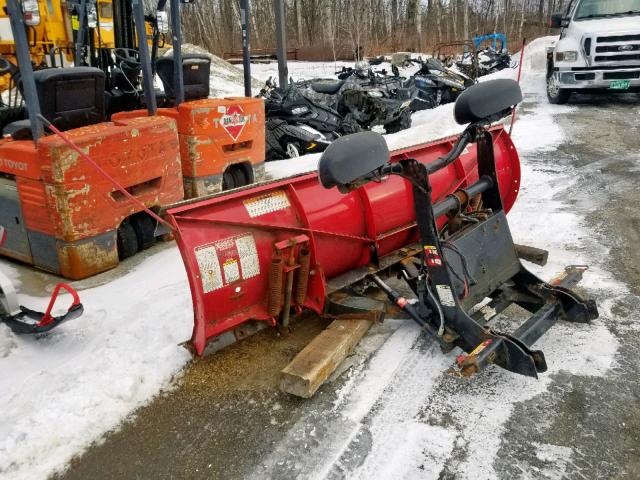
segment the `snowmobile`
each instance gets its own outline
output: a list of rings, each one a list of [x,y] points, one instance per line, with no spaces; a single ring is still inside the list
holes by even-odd
[[[460,94],[468,88],[476,83],[473,79],[461,72],[447,66],[440,60],[436,58],[429,58],[425,61],[420,58],[411,61],[420,65],[420,69],[414,74],[410,80],[418,92],[413,107],[417,109],[432,108],[439,105],[454,102]],[[419,102],[424,102],[425,105],[421,108]]]
[[[507,49],[497,50],[492,47],[487,47],[487,48],[477,52],[478,58],[478,76],[482,76],[494,73],[507,68],[516,68],[518,63],[513,61]]]
[[[376,85],[383,85],[397,83],[399,80],[399,70],[397,66],[392,66],[392,76],[389,76],[389,72],[384,68],[379,70],[375,70],[368,64],[359,63],[354,67],[344,67],[335,73],[339,80],[346,80],[352,77],[359,81],[366,82]]]
[[[19,305],[15,289],[11,281],[7,276],[0,272],[0,323],[5,323],[15,334],[42,334],[52,330],[64,322],[75,319],[81,316],[84,310],[77,292],[69,285],[62,283],[57,284],[50,299],[46,312],[38,312]],[[53,316],[51,313],[59,294],[63,289],[71,294],[73,301],[67,312],[59,316]],[[0,225],[0,246],[5,242],[7,235],[4,227]]]
[[[507,38],[506,34],[498,32],[479,36],[475,36],[473,40],[474,50],[477,59],[478,73],[478,77],[490,74],[508,68],[517,68],[517,62],[512,61],[511,57],[507,49]],[[489,43],[483,48],[479,48],[487,42]]]
[[[408,109],[412,112],[433,108],[440,104],[439,86],[431,79],[420,76],[413,76],[407,79],[402,77],[397,66],[393,65],[391,74],[385,69],[375,71],[371,68],[365,69],[360,68],[344,67],[336,73],[340,80],[355,80],[359,85],[369,87],[378,87],[377,89],[383,96],[404,102],[409,101]],[[392,125],[391,130],[395,130]],[[400,127],[397,131],[402,130]]]
[[[385,69],[375,71],[368,64],[361,62],[354,67],[343,67],[341,71],[336,72],[340,81],[313,82],[310,87],[317,93],[335,93],[336,108],[345,119],[354,120],[364,130],[369,130],[376,126],[382,126],[388,134],[403,130],[411,126],[411,89],[405,88],[403,80],[396,66],[392,70],[392,75]]]
[[[270,77],[260,92],[257,96],[265,99],[265,112],[267,120],[265,125],[266,137],[267,161],[298,157],[304,154],[324,151],[329,144],[344,133],[350,133],[358,127],[345,125],[344,119],[338,112],[316,100],[304,92],[303,85],[292,82],[284,89],[278,88]]]
[[[467,52],[460,56],[453,62],[455,68],[471,78],[481,77],[487,75],[500,71],[507,68],[516,68],[518,63],[512,60],[511,56],[506,49],[501,50],[497,50],[492,47],[488,47],[473,53]]]
[[[268,161],[289,158],[296,158],[307,153],[323,152],[331,142],[333,138],[333,134],[324,134],[317,130],[305,124],[292,124],[279,118],[268,119],[265,125],[266,145],[266,160]]]
[[[411,101],[409,108],[413,111],[421,111],[437,107],[442,102],[442,90],[436,82],[430,77],[419,75],[414,75],[407,79],[403,85],[404,91],[406,95]]]
[[[401,99],[398,93],[398,89],[390,88],[390,85],[381,85],[362,83],[355,81],[347,81],[341,89],[338,98],[338,112],[346,118],[354,119],[363,130],[369,130],[376,126],[382,126],[387,134],[395,133],[410,127],[412,111],[410,107],[412,100],[406,95]]]

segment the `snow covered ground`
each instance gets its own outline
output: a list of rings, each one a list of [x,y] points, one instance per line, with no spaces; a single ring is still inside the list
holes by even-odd
[[[187,363],[190,355],[179,344],[190,338],[192,319],[191,299],[184,270],[176,247],[160,249],[127,272],[128,261],[118,269],[121,275],[111,282],[81,291],[86,315],[40,339],[17,337],[0,324],[0,477],[4,479],[39,479],[63,468],[68,461],[165,388]],[[453,363],[453,355],[442,355],[433,345],[422,341],[417,328],[408,323],[398,323],[395,331],[368,363],[352,368],[335,407],[344,435],[330,445],[320,443],[325,452],[317,462],[308,461],[298,473],[319,478],[347,475],[353,478],[413,478],[426,461],[430,467],[419,478],[435,478],[457,444],[466,443],[469,455],[456,466],[461,478],[496,478],[492,463],[500,444],[500,435],[515,403],[541,393],[549,386],[551,375],[535,381],[497,370],[491,382],[502,388],[470,389],[447,396],[440,373]],[[595,241],[580,216],[552,197],[574,179],[565,167],[523,162],[523,189],[509,220],[516,240],[549,249],[552,253],[548,267],[535,269],[548,279],[570,263],[593,263],[586,250],[596,257],[607,251]],[[559,326],[538,345],[547,353],[551,373],[564,369],[584,375],[601,376],[613,365],[618,342],[604,325],[611,316],[613,300],[626,292],[601,265],[596,264],[584,282],[607,293],[611,301],[600,306],[603,318],[590,326]],[[573,107],[550,106],[544,97],[544,51],[548,38],[534,41],[526,49],[522,83],[530,108],[520,116],[514,132],[515,143],[524,156],[553,149],[564,140],[563,128],[553,120],[557,113]],[[453,121],[451,104],[415,114],[412,128],[386,138],[391,148],[406,147],[462,130]],[[270,163],[266,169],[273,179],[316,168],[318,156]],[[329,63],[290,62],[289,69],[294,78],[330,77],[336,65]],[[347,452],[356,448],[365,423],[370,436],[370,453],[356,466],[349,463]],[[296,451],[288,435],[257,477],[275,473],[280,467],[276,459]],[[540,445],[540,454],[555,460],[554,466],[569,461],[573,451],[550,445]],[[0,258],[0,269],[20,283],[24,268]],[[253,65],[252,75],[262,81],[275,73],[273,65]],[[451,425],[433,426],[422,418],[445,413],[452,417]],[[43,309],[47,299],[21,295],[22,304]],[[504,71],[496,76],[515,76],[515,71]],[[48,289],[56,279],[44,276]]]

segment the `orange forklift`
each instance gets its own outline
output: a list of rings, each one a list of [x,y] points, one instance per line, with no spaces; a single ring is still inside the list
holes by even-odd
[[[185,198],[197,198],[264,180],[265,142],[265,116],[263,100],[249,97],[209,98],[210,70],[210,57],[203,55],[188,54],[183,56],[181,51],[180,0],[170,0],[173,56],[158,57],[155,63],[155,69],[164,87],[164,94],[145,95],[147,110],[116,113],[111,118],[116,121],[153,115],[175,119],[178,128]],[[132,66],[141,61],[141,50],[131,52],[130,59]],[[163,12],[165,1],[158,3],[158,12]]]
[[[10,123],[3,128],[3,137],[0,141],[0,224],[8,231],[7,240],[0,250],[1,254],[32,264],[41,269],[72,279],[80,279],[114,268],[118,261],[153,243],[156,226],[151,217],[142,211],[141,206],[122,193],[59,136],[45,135],[43,124],[49,122],[93,159],[100,169],[112,177],[147,208],[155,209],[183,199],[182,168],[180,162],[180,145],[175,122],[169,116],[159,115],[150,107],[149,116],[113,119],[109,123],[105,117],[105,73],[93,67],[53,68],[34,72],[31,65],[23,10],[18,0],[6,0],[21,75],[20,86],[29,119]],[[146,46],[146,32],[140,28],[138,43]]]

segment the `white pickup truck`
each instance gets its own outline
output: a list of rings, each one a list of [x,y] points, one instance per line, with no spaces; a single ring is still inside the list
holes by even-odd
[[[567,102],[572,92],[577,91],[602,90],[617,91],[640,91],[640,0],[572,0],[564,14],[554,14],[551,18],[550,27],[561,29],[560,38],[547,52],[547,95],[550,102],[556,104],[562,104]]]

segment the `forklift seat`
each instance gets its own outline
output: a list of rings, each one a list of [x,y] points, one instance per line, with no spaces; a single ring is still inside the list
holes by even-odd
[[[34,72],[34,77],[41,113],[45,118],[62,131],[105,122],[105,75],[103,71],[97,68],[89,67],[71,67],[69,68],[53,68],[41,70]],[[3,130],[3,136],[9,135],[16,139],[26,139],[31,138],[31,134],[28,121],[20,121],[8,124]],[[23,84],[19,84],[20,92]]]
[[[209,97],[210,68],[211,60],[208,56],[200,54],[185,54],[183,57],[183,80],[185,101],[203,99]],[[173,86],[173,67],[174,65],[173,56],[160,57],[156,61],[156,70],[162,82],[166,96],[172,101],[176,98]]]

